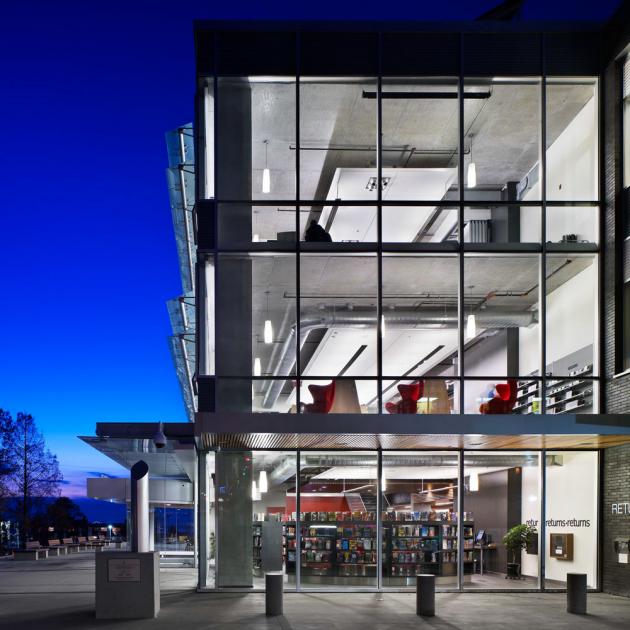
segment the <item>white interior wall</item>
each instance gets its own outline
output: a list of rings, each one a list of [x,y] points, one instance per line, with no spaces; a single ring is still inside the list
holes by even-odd
[[[597,279],[596,273],[597,267],[594,263],[547,295],[547,364],[559,359],[594,342],[596,333]]]
[[[567,572],[587,573],[587,585],[596,588],[598,535],[597,527],[598,469],[598,458],[596,452],[559,452],[563,459],[563,466],[548,466],[546,470],[547,478],[546,517],[547,521],[568,521],[563,525],[547,525],[546,554],[546,578],[552,580],[565,581]],[[574,550],[573,561],[563,561],[550,557],[549,538],[551,533],[572,533],[574,537]],[[588,526],[579,526],[568,523],[575,520],[590,521]]]
[[[537,529],[540,536],[540,509],[541,507],[539,489],[539,467],[527,466],[522,468],[522,522],[533,524]],[[521,555],[521,571],[523,575],[533,577],[538,577],[538,554],[529,554],[524,551]]]
[[[465,352],[465,366],[466,376],[504,375],[507,370],[507,357],[506,334],[504,330],[494,336],[486,339],[478,346]],[[489,381],[467,381],[465,385],[464,400],[464,413],[478,413],[480,404],[485,401],[487,393],[496,383]]]
[[[547,150],[546,156],[547,166],[547,201],[587,201],[597,199],[597,109],[596,98],[592,97]],[[546,241],[559,242],[564,234],[576,234],[579,240],[597,241],[597,211],[593,208],[551,207],[547,206]],[[521,213],[521,242],[537,242],[540,238],[540,219],[534,221],[533,216],[534,209],[523,209]],[[540,186],[537,182],[522,198],[527,201],[540,200]]]

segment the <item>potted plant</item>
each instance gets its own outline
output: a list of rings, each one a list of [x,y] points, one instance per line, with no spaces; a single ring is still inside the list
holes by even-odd
[[[520,562],[517,562],[517,554],[520,561],[520,552],[528,546],[535,538],[537,534],[536,528],[527,524],[521,524],[511,528],[505,535],[502,541],[508,551],[511,555],[512,562],[508,562],[506,579],[520,579]]]

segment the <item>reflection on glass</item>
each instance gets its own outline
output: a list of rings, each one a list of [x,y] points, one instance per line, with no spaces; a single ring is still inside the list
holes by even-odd
[[[525,200],[531,201],[541,199],[540,185],[541,121],[541,89],[539,80],[531,80],[496,78],[492,79],[466,79],[464,90],[464,144],[466,173],[464,196],[466,200],[487,199],[512,201]]]
[[[466,589],[534,589],[539,587],[538,537],[540,532],[540,452],[480,451],[466,451],[464,455],[464,510],[474,516],[474,526],[469,529],[464,539],[464,547],[468,548],[472,564],[469,577],[465,575],[464,585]]]
[[[566,255],[554,254],[547,256],[546,337],[547,374],[555,376],[591,376],[597,374],[596,343],[599,323],[598,308],[598,270],[597,257],[592,255]]]
[[[382,540],[383,547],[382,570],[384,586],[415,588],[415,576],[419,573],[435,574],[437,587],[457,587],[458,558],[457,533],[459,523],[457,508],[459,454],[450,452],[439,453],[395,452],[384,452],[383,460],[381,490],[383,507]],[[470,574],[472,566],[472,559],[468,550],[468,538],[464,538],[464,574]],[[470,534],[474,526],[473,514],[464,514],[464,535]]]
[[[547,81],[546,94],[546,126],[547,200],[589,201],[598,199],[598,120],[597,81],[592,79],[555,79]]]
[[[300,197],[304,200],[312,199],[333,201],[337,199],[364,201],[376,201],[377,156],[376,151],[377,118],[376,79],[330,78],[305,78],[300,84]]]
[[[301,453],[300,470],[300,517],[302,522],[300,559],[301,565],[301,586],[310,588],[351,587],[375,587],[377,583],[377,547],[376,528],[377,452],[364,452],[314,451]]]
[[[548,451],[545,470],[546,478],[546,539],[545,588],[566,588],[566,574],[572,572],[587,574],[587,584],[589,588],[598,588],[597,564],[598,560],[598,453],[591,451]]]

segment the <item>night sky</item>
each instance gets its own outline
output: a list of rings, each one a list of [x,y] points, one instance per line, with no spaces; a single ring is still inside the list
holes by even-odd
[[[244,2],[224,3],[225,9],[210,2],[94,2],[42,2],[5,2],[2,12],[0,46],[2,61],[0,112],[3,122],[0,145],[1,203],[0,408],[33,413],[52,451],[59,456],[66,481],[62,492],[73,497],[85,496],[85,476],[124,474],[121,468],[77,439],[76,435],[93,435],[97,421],[186,421],[166,338],[170,333],[165,301],[181,292],[165,175],[167,163],[164,132],[192,120],[194,84],[192,20],[196,18],[281,19],[471,19],[493,7],[497,2],[458,1],[393,3],[320,1],[316,3]],[[615,0],[573,2],[527,1],[522,19],[600,19],[609,17],[620,2]],[[88,516],[106,520],[107,509],[87,508]]]

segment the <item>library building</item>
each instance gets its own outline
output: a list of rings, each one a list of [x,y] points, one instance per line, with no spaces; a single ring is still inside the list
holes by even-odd
[[[607,24],[496,22],[440,23],[196,22],[195,121],[168,134],[168,181],[184,294],[168,303],[173,329],[171,348],[190,423],[164,423],[164,449],[151,442],[155,423],[99,424],[90,444],[127,466],[144,458],[156,487],[151,506],[177,505],[192,514],[189,555],[198,570],[199,592],[265,590],[265,573],[282,571],[285,590],[379,591],[415,589],[416,574],[434,574],[438,590],[549,591],[566,589],[568,573],[586,574],[588,589],[630,596],[630,16],[624,3]],[[105,481],[93,480],[92,496],[106,497]]]

